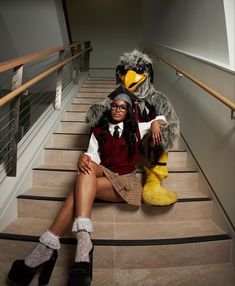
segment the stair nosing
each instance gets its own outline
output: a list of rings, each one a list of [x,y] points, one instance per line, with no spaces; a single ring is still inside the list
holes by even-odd
[[[17,196],[17,199],[34,200],[54,201],[65,201],[66,197],[62,197],[54,196],[53,197],[49,196],[31,195],[21,195]],[[212,201],[212,199],[208,197],[198,197],[196,198],[180,198],[176,203],[195,202],[201,202],[208,201]],[[127,204],[124,202],[112,202],[96,199],[95,198],[95,203],[99,203],[116,204]],[[151,206],[154,207],[165,207],[163,206]]]
[[[214,241],[231,240],[231,236],[227,234],[218,234],[214,235],[200,236],[176,238],[160,239],[148,239],[134,240],[128,239],[130,240],[114,239],[92,239],[93,245],[112,246],[141,246],[164,245],[183,244],[196,243],[200,243]],[[39,242],[39,236],[27,235],[16,234],[6,233],[0,233],[0,239],[14,240],[16,241]],[[76,245],[78,241],[74,238],[62,237],[60,240],[61,244],[69,244]]]

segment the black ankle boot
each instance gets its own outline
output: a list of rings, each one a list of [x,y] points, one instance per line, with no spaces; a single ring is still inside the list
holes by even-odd
[[[91,262],[75,262],[71,270],[69,275],[69,279],[68,286],[78,286],[76,285],[83,286],[90,286],[91,284],[92,279],[93,261],[93,247],[92,249],[89,253],[89,261]]]
[[[46,285],[48,284],[55,264],[58,256],[57,251],[58,250],[54,250],[53,254],[49,260],[33,268],[29,267],[25,265],[24,260],[16,260],[13,264],[8,275],[8,280],[16,284],[23,285],[29,285],[37,271],[41,270],[41,272],[38,279],[39,285]]]

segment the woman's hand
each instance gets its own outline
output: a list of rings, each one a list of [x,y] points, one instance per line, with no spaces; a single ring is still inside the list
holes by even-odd
[[[91,170],[92,171],[91,167],[91,163],[92,161],[90,156],[85,154],[81,154],[83,155],[80,155],[78,163],[78,170],[83,173],[86,174],[90,174]]]
[[[151,130],[150,128],[153,143],[155,144],[153,145],[160,144],[162,140],[162,136],[160,128],[161,123],[162,124],[166,124],[166,122],[162,120],[154,120],[151,124]]]

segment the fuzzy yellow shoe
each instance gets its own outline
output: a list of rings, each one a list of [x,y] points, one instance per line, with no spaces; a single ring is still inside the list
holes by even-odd
[[[168,176],[168,172],[167,168],[166,163],[168,157],[168,153],[164,153],[161,157],[159,161],[160,165],[158,165],[150,169],[145,168],[146,170],[146,182],[143,189],[143,199],[146,204],[155,205],[161,206],[168,205],[175,203],[177,200],[177,195],[175,192],[164,189],[161,185],[161,181]]]

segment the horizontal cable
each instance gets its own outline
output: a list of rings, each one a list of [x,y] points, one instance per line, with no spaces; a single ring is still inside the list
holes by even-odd
[[[69,62],[83,54],[85,52],[91,50],[91,48],[88,48],[88,49],[81,51],[83,52],[77,53],[69,58],[64,60],[60,63],[52,67],[46,71],[38,75],[31,80],[30,80],[22,85],[20,87],[6,95],[5,97],[0,99],[0,106],[2,106],[3,105],[17,96],[30,87],[34,85],[41,80],[46,77],[50,74],[57,70],[61,67],[65,65]]]

